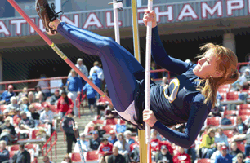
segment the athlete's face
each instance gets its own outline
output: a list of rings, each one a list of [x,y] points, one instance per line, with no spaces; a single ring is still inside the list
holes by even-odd
[[[214,77],[222,77],[223,73],[218,71],[217,68],[217,63],[218,61],[216,55],[214,54],[212,49],[206,52],[206,53],[202,58],[198,60],[198,63],[193,70],[194,74],[199,77],[205,79],[205,78]]]

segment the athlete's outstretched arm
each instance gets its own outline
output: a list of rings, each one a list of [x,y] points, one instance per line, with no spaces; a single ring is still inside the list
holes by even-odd
[[[155,61],[156,64],[159,65],[164,68],[171,72],[173,72],[177,74],[181,74],[185,72],[190,68],[192,64],[188,64],[179,59],[176,59],[169,56],[165,50],[159,36],[158,31],[158,26],[156,26],[156,27],[152,29],[152,50],[152,56]]]
[[[184,133],[179,132],[175,130],[172,130],[165,126],[160,122],[158,121],[155,123],[153,128],[155,129],[167,139],[171,142],[176,144],[184,148],[188,148],[193,144],[199,133],[203,125],[203,124],[207,117],[209,112],[210,112],[211,105],[203,104],[204,97],[200,94],[199,94],[194,97],[193,103],[192,101],[191,105],[190,116],[187,123],[186,128]]]

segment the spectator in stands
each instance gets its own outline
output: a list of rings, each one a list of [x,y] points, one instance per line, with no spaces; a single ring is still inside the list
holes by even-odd
[[[129,145],[129,146],[133,143],[135,143],[135,140],[131,138],[132,136],[132,132],[130,130],[126,130],[124,133],[124,135],[126,139],[126,141]]]
[[[161,141],[163,141],[163,140],[158,131],[154,129],[151,129],[151,131],[152,137],[153,137]]]
[[[28,96],[28,100],[29,102],[27,103],[31,104],[35,102],[34,93],[31,91],[29,91]]]
[[[116,133],[120,134],[118,133],[123,133],[127,130],[127,126],[125,125],[116,124],[115,126],[116,132]],[[111,113],[110,112],[110,114],[111,114]]]
[[[228,153],[227,150],[227,148],[224,144],[221,148],[221,155],[217,156],[215,160],[215,163],[224,163],[229,162],[230,163],[231,162],[232,163],[233,156]]]
[[[5,140],[7,144],[12,144],[16,138],[16,131],[14,126],[12,124],[11,126],[10,118],[8,118],[5,120],[5,124],[1,127],[2,131],[1,135],[0,136],[1,140]]]
[[[228,138],[224,133],[222,128],[218,128],[217,131],[216,135],[215,136],[214,140],[216,144],[219,143],[225,143],[226,146],[229,147]]]
[[[104,80],[104,74],[102,68],[100,68],[100,63],[97,61],[95,61],[92,68],[90,70],[90,74],[88,75],[92,76],[93,73],[96,72],[99,79],[102,81]]]
[[[88,146],[89,148],[89,141],[85,139],[85,134],[80,134],[80,140],[81,146],[84,152],[85,150],[85,152],[89,151]],[[79,147],[78,143],[76,143],[74,148],[74,152],[79,152]]]
[[[58,89],[56,89],[54,95],[51,96],[50,101],[51,106],[52,105],[56,105],[56,104],[60,97],[60,90]]]
[[[164,86],[168,85],[168,78],[167,77],[163,77],[162,80],[162,86]]]
[[[234,129],[234,134],[246,134],[247,132],[248,128],[243,122],[242,118],[241,117],[237,117],[237,124]]]
[[[22,91],[22,93],[21,91],[17,97],[18,100],[22,99],[24,97],[28,97],[28,87],[24,87]]]
[[[7,161],[9,161],[10,158],[8,157],[10,156],[9,153],[9,152],[6,147],[7,147],[7,145],[6,141],[2,140],[0,142],[0,163]]]
[[[49,160],[51,159],[47,156],[43,156],[43,162],[46,163],[53,163]]]
[[[156,153],[159,149],[159,145],[160,141],[157,137],[157,134],[154,134],[154,132],[151,132],[151,137],[150,142],[151,146],[151,150],[155,155],[155,151]]]
[[[75,139],[73,127],[75,122],[73,116],[74,118],[74,112],[72,111],[70,111],[67,116],[66,116],[62,122],[62,127],[64,131],[66,136],[67,148],[67,152],[68,154],[72,152],[72,147],[73,143],[76,143],[76,139]]]
[[[209,158],[213,155],[211,154],[216,151],[216,145],[214,141],[215,134],[215,130],[210,128],[207,133],[208,134],[204,134],[202,138],[202,142],[199,147],[200,149],[201,147],[202,154],[202,158]]]
[[[41,90],[42,93],[43,101],[46,101],[47,97],[45,93],[43,93],[41,86],[37,86],[35,87],[35,91],[34,98],[35,96],[35,100],[36,102],[38,98],[38,94]]]
[[[69,96],[67,96],[65,91],[62,91],[61,94],[61,96],[59,100],[58,99],[57,107],[57,111],[59,111],[60,116],[61,120],[65,115],[67,111],[68,112],[71,108],[72,110],[74,106],[74,104],[70,98],[67,97]]]
[[[238,147],[236,142],[232,142],[230,145],[231,148],[230,153],[234,158],[238,153],[244,153],[241,151],[240,150]]]
[[[82,88],[83,88],[82,81],[77,75],[77,74],[74,69],[71,69],[70,74],[71,72],[71,77],[69,77],[66,83],[66,85],[68,89],[69,93],[68,92],[68,97],[73,101],[74,105],[74,111],[76,117],[78,114],[78,109],[75,103],[76,98],[77,100],[77,95],[81,94]]]
[[[74,65],[87,77],[88,75],[88,71],[86,65],[83,64],[83,59],[82,58],[78,58],[77,62],[78,63]],[[86,82],[81,78],[81,79],[84,84],[84,86]],[[68,77],[71,77],[71,73],[69,73]],[[80,75],[77,76],[80,77]]]
[[[70,154],[66,154],[63,161],[60,163],[72,163],[72,161],[69,155]]]
[[[115,147],[114,145],[113,149],[113,153],[108,159],[108,163],[126,163],[126,160],[124,156],[120,154],[119,154],[118,150],[119,151],[118,147]]]
[[[41,114],[39,119],[42,124],[47,124],[45,123],[50,124],[52,125],[52,121],[54,117],[54,114],[51,110],[48,104],[47,104],[43,107],[45,108],[43,112]]]
[[[15,108],[19,108],[19,105],[17,103],[17,98],[14,96],[12,96],[10,100],[11,102],[12,103],[8,104],[6,109],[9,111],[10,111],[10,109],[14,107]]]
[[[89,149],[93,150],[97,150],[99,148],[101,140],[100,141],[99,135],[97,130],[94,130],[92,133],[92,137],[89,141]]]
[[[10,101],[11,97],[16,95],[13,91],[13,86],[11,85],[9,85],[7,90],[6,90],[3,92],[1,97],[0,98],[0,104],[10,104]]]
[[[217,151],[213,152],[213,153],[210,159],[212,159],[210,160],[214,162],[217,156],[218,157],[220,154],[221,156],[221,147],[226,145],[224,144],[226,143],[217,143]]]
[[[109,143],[110,143],[114,144],[118,139],[116,137],[115,131],[114,130],[110,130],[109,134],[110,134],[109,138],[108,139]]]
[[[100,116],[100,112],[101,110],[105,110],[105,109],[108,105],[109,103],[106,98],[107,97],[109,97],[109,93],[108,90],[104,90],[105,95],[101,96],[97,103],[97,116]]]
[[[23,97],[21,100],[20,109],[22,111],[29,112],[29,107],[28,98],[27,97]]]
[[[104,138],[101,140],[101,143],[98,151],[100,160],[101,163],[105,163],[106,161],[104,160],[107,160],[108,156],[110,156],[113,152],[112,153],[113,148],[113,144],[108,142],[108,139]]]
[[[236,163],[245,163],[245,161],[243,161],[243,157],[244,157],[242,153],[238,153],[240,154],[237,154],[237,161],[233,162]]]
[[[19,125],[20,130],[28,130],[35,127],[35,124],[32,118],[27,117],[25,112],[23,110],[20,114],[21,118]]]
[[[248,97],[248,93],[243,91],[243,87],[240,87],[239,92],[239,100],[243,101],[244,105],[245,104],[249,103],[247,101]]]
[[[31,115],[31,117],[34,121],[35,122],[35,126],[37,127],[39,123],[40,115],[37,111],[33,104],[32,103],[29,107],[29,111]]]
[[[89,77],[92,77],[92,81],[96,86],[100,88],[101,84],[101,80],[99,79],[97,74],[95,70],[92,74],[93,75]]]
[[[159,78],[158,77],[158,73],[150,73],[150,76],[152,80],[155,79]],[[155,62],[151,62],[150,69],[151,70],[155,70],[156,69],[156,65]]]
[[[123,133],[119,133],[118,136],[118,141],[114,143],[114,147],[118,147],[118,153],[124,156],[127,162],[128,162],[129,158],[128,153],[129,155],[130,150],[130,146],[129,145],[126,141],[124,137]]]
[[[12,159],[13,163],[30,163],[31,161],[30,154],[29,152],[25,150],[25,146],[24,144],[20,144],[20,148],[19,146],[20,150],[17,152],[16,152]]]
[[[46,81],[38,81],[38,86],[40,86],[42,90],[43,93],[45,94],[46,98],[51,96],[51,93],[49,89],[44,89],[50,87],[50,81],[48,80]],[[41,74],[40,79],[46,79],[47,78],[45,74]]]
[[[97,107],[96,106],[96,97],[97,93],[96,90],[94,90],[92,86],[91,86],[87,83],[83,88],[83,90],[87,96],[89,108],[92,114],[93,112],[93,108]],[[88,77],[90,78],[88,79],[92,81],[92,77]]]
[[[14,117],[13,118],[13,122],[17,127],[19,125],[21,118],[20,114],[20,110],[18,107],[16,110],[16,113]]]
[[[154,161],[157,163],[160,161],[165,161],[169,163],[173,163],[173,159],[171,154],[168,150],[167,146],[166,145],[162,145],[160,151],[155,154],[154,159],[155,157]]]
[[[100,124],[95,124],[94,126],[94,130],[90,131],[89,134],[92,134],[92,132],[97,131],[98,132],[98,136],[100,139],[104,137],[102,136],[107,132],[105,130],[101,129],[100,128]]]
[[[173,158],[173,163],[179,163],[183,162],[187,163],[191,163],[191,160],[189,155],[185,153],[185,152],[184,148],[180,147],[177,146],[177,152],[175,156]]]
[[[131,163],[135,163],[140,162],[140,152],[139,145],[138,136],[136,136],[135,140],[136,142],[131,144],[130,147],[130,156],[129,156],[131,161],[133,162]]]
[[[45,96],[44,98],[42,91],[38,91],[35,101],[37,103],[41,104],[46,101],[47,97]]]

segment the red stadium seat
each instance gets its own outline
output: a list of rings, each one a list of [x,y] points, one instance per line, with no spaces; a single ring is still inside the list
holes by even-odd
[[[126,125],[126,121],[125,121],[121,119],[118,120],[118,121],[120,125]]]
[[[243,116],[240,116],[244,122],[246,120],[249,118],[249,115],[241,115]]]
[[[234,91],[232,92],[228,92],[226,96],[226,99],[229,100],[238,100],[239,98],[239,92],[238,91]]]
[[[224,117],[231,116],[238,116],[239,115],[239,111],[231,110],[226,110],[224,113]]]
[[[209,159],[203,158],[205,159],[200,159],[196,162],[199,163],[211,163],[212,162],[211,159]]]
[[[107,126],[101,126],[101,129],[105,130],[107,134],[108,133],[110,132],[110,130],[114,130],[115,126],[109,125]]]
[[[104,124],[107,125],[116,125],[117,124],[117,120],[113,119],[109,119],[105,120]]]
[[[77,162],[81,162],[81,160],[82,162],[81,157],[79,153],[72,153],[71,160]]]
[[[25,148],[30,149],[34,149],[35,151],[34,144],[27,144],[26,143]]]
[[[245,145],[242,143],[237,143],[237,145],[240,151],[245,152]]]
[[[238,108],[241,109],[250,109],[250,104],[242,104],[238,105]]]
[[[7,108],[7,104],[2,104],[1,106],[0,104],[0,109],[2,112]]]
[[[94,126],[88,126],[87,134],[88,133],[93,130],[94,130]]]
[[[55,105],[50,105],[50,108],[52,112],[57,112],[57,106]]]
[[[16,144],[18,145],[13,145],[10,147],[10,151],[17,151],[21,148],[18,147],[21,145]]]
[[[228,138],[232,138],[233,136],[233,130],[224,130],[223,132]]]
[[[10,151],[9,154],[10,159],[15,155],[16,151]]]
[[[221,124],[221,117],[208,117],[207,120],[207,126],[220,126]]]
[[[246,109],[240,109],[239,112],[239,116],[250,116],[250,110]]]
[[[92,121],[92,123],[97,124],[104,124],[104,120],[95,120],[97,121]]]
[[[90,151],[92,152],[87,152],[86,161],[98,161],[99,160],[99,156],[97,151]]]
[[[37,134],[39,130],[33,130],[32,133],[32,138],[30,139],[36,139],[37,135]]]

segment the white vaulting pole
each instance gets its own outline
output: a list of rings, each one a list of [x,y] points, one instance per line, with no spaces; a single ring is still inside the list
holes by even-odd
[[[145,109],[150,110],[150,71],[151,53],[151,46],[152,28],[152,22],[148,22],[147,25],[146,42],[146,50],[145,67]],[[147,124],[146,123],[145,129],[145,133],[147,148],[148,148],[147,151],[148,152],[147,157],[147,163],[150,163],[151,160],[150,155],[150,135],[150,126]],[[148,10],[151,11],[153,7],[153,0],[148,0]]]

